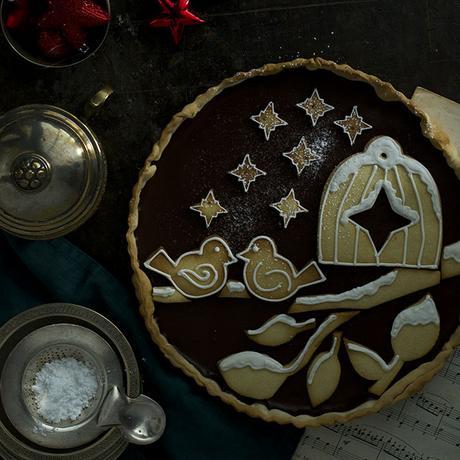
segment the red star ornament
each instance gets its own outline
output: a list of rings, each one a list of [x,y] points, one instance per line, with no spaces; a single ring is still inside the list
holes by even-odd
[[[105,25],[109,22],[110,16],[107,11],[97,4],[90,0],[47,0],[48,7],[48,11],[38,18],[38,27],[43,30],[57,30],[61,32],[70,46],[74,49],[79,49],[84,47],[86,38],[86,29]]]
[[[157,28],[168,28],[170,29],[174,44],[177,46],[182,38],[184,27],[187,26],[195,25],[204,23],[205,21],[194,14],[189,9],[190,0],[157,0],[162,10],[161,14],[157,17],[151,20],[150,27]]]

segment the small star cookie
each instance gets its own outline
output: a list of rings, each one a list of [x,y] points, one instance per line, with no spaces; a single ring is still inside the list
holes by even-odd
[[[215,197],[212,188],[208,193],[206,197],[202,199],[200,203],[189,207],[190,209],[200,213],[200,216],[204,217],[206,222],[206,226],[209,227],[213,219],[217,217],[218,215],[228,213],[228,211],[220,205],[219,201]]]
[[[334,107],[328,104],[320,97],[316,88],[315,88],[311,96],[300,103],[296,104],[296,106],[304,110],[306,115],[310,116],[313,126],[315,126],[317,122],[320,117],[324,116],[325,113],[334,109]]]
[[[250,117],[252,121],[256,122],[259,126],[259,128],[264,130],[265,139],[268,141],[272,132],[278,127],[282,126],[286,126],[288,123],[280,118],[277,113],[274,109],[274,105],[271,100],[266,107],[257,115],[254,115]]]
[[[288,195],[282,198],[279,202],[271,204],[270,206],[277,210],[284,221],[284,228],[288,228],[287,227],[291,219],[296,218],[297,214],[307,212],[309,211],[306,208],[302,207],[299,201],[296,199],[294,190],[292,188]]]
[[[296,168],[299,177],[305,167],[316,161],[320,159],[319,155],[311,150],[308,146],[304,136],[303,136],[297,146],[294,147],[291,151],[283,153],[282,155],[288,158]]]
[[[372,126],[363,121],[363,119],[358,113],[357,106],[354,106],[351,114],[346,116],[345,119],[334,121],[334,124],[341,127],[348,136],[350,140],[351,145],[353,145],[357,136],[361,135],[362,131],[373,128]]]
[[[267,173],[257,168],[252,162],[249,154],[246,154],[242,163],[241,163],[233,170],[228,173],[238,178],[238,181],[243,183],[243,185],[245,192],[248,192],[250,184],[255,181],[257,177],[265,175]]]

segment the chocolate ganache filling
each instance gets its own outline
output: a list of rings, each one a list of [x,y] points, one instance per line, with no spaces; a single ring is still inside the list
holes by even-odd
[[[458,212],[460,205],[460,183],[440,152],[422,134],[420,120],[401,103],[382,101],[369,84],[342,78],[328,71],[296,69],[270,76],[251,78],[222,92],[203,107],[194,118],[185,120],[175,132],[157,164],[158,170],[145,186],[140,196],[138,228],[135,233],[141,266],[155,250],[162,246],[174,260],[189,250],[197,249],[206,237],[217,234],[226,241],[234,254],[244,250],[252,239],[260,234],[270,236],[276,243],[279,252],[300,269],[310,260],[318,261],[318,225],[321,197],[327,180],[338,164],[349,156],[364,150],[367,143],[376,136],[390,136],[400,144],[405,155],[411,156],[428,168],[440,190],[443,217],[443,247],[460,239]],[[287,312],[295,297],[279,302],[267,302],[254,297],[243,299],[213,296],[184,303],[156,303],[154,315],[161,332],[172,345],[205,376],[216,381],[225,392],[234,393],[226,385],[218,369],[218,362],[229,355],[247,350],[268,354],[281,363],[288,363],[296,357],[314,330],[305,331],[286,344],[271,348],[256,344],[247,337],[245,330],[256,329],[272,316]],[[390,335],[393,320],[400,311],[418,301],[427,291],[433,296],[439,313],[441,330],[436,346],[423,358],[404,364],[398,379],[423,363],[433,359],[457,327],[460,284],[455,276],[432,288],[413,293],[362,312],[340,328],[344,336],[374,350],[388,363],[393,356]],[[371,382],[363,379],[353,370],[345,348],[341,347],[339,354],[342,370],[338,389],[327,401],[314,408],[310,404],[306,388],[307,367],[289,378],[265,405],[291,413],[316,415],[331,411],[347,411],[374,397],[368,392]],[[327,281],[301,289],[295,296],[339,293],[372,281],[394,269],[390,267],[361,267],[318,264]],[[379,198],[371,215],[363,216],[363,225],[369,226],[377,241],[384,241],[390,230],[402,225],[400,216],[392,212],[386,201]],[[272,131],[268,142],[250,117],[259,113],[271,100],[281,118],[289,124]],[[292,163],[282,155],[298,144],[302,136],[319,157],[298,176]],[[219,215],[207,228],[203,218],[189,208],[204,198],[211,188],[228,213]],[[288,194],[291,188],[307,212],[301,213],[285,228],[279,214],[270,205]],[[355,105],[359,113],[372,128],[363,131],[352,145],[342,129],[333,123],[350,114]],[[246,193],[240,181],[228,173],[241,163],[246,154],[267,175],[257,178]],[[297,105],[311,95],[315,88],[326,102],[334,107],[320,118],[315,126]],[[294,315],[299,322],[314,317],[318,324],[334,310],[324,312],[302,313]],[[242,281],[243,261],[229,265],[229,278]],[[144,269],[153,286],[165,286],[166,278]],[[318,351],[330,350],[330,340],[324,340]],[[250,403],[255,401],[236,395],[242,401]]]

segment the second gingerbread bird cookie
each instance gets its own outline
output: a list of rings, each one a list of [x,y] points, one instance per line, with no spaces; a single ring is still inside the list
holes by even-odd
[[[301,288],[322,282],[326,279],[317,264],[313,261],[309,262],[304,268],[298,271],[291,261],[279,254],[275,242],[269,236],[258,236],[251,241],[247,249],[236,256],[245,262],[244,273],[244,278],[246,286],[251,294],[263,300],[274,302],[282,301],[287,299],[296,293]]]

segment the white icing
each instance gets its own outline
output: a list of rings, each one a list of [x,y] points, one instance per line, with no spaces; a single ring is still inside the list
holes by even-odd
[[[347,224],[352,216],[360,213],[372,208],[373,207],[378,196],[383,188],[387,196],[392,209],[398,214],[406,218],[411,221],[411,224],[417,223],[420,219],[419,213],[418,212],[403,204],[401,199],[396,195],[396,191],[389,180],[379,180],[376,184],[374,190],[367,195],[359,204],[344,211],[340,220],[342,224]]]
[[[262,292],[272,292],[277,290],[281,288],[283,284],[279,283],[274,286],[267,288],[262,287],[257,281],[259,268],[260,269],[264,264],[264,262],[260,261],[256,266],[253,271],[252,281],[257,290],[261,291]],[[280,273],[288,280],[290,286],[290,284],[291,284],[289,275],[285,272],[280,270],[275,270]],[[273,271],[264,273],[262,274],[267,277],[272,273],[276,271],[274,270]]]
[[[170,297],[174,295],[176,291],[173,287],[165,286],[163,287],[153,287],[152,294],[153,292],[153,296],[162,297]]]
[[[199,249],[200,250],[190,251],[183,254],[176,261],[172,260],[166,251],[162,248],[155,252],[153,256],[148,259],[144,264],[147,269],[160,274],[166,277],[183,296],[190,298],[200,298],[212,295],[222,289],[227,282],[228,272],[227,266],[238,261],[233,255],[231,249],[221,237],[214,236],[204,240]],[[205,294],[193,295],[181,289],[175,282],[173,276],[169,272],[161,270],[150,265],[155,258],[161,255],[167,260],[171,268],[170,272],[173,272],[187,256],[203,256],[205,245],[219,243],[227,252],[229,259],[222,263],[223,267],[223,274],[221,282],[218,284],[219,278],[218,273],[216,269],[212,264],[208,263],[199,264],[193,269],[182,269],[177,271],[177,275],[185,279],[198,289],[205,290],[211,288],[215,284],[213,291]],[[199,283],[199,281],[205,282],[211,279],[211,275],[213,275],[212,280],[206,284]],[[205,273],[201,274],[198,272],[201,268]]]
[[[313,296],[298,297],[294,302],[298,304],[309,305],[315,305],[327,302],[338,302],[350,300],[359,300],[366,296],[372,296],[376,294],[381,287],[391,285],[397,277],[398,271],[394,270],[380,277],[375,280],[364,285],[356,287],[348,291],[338,294],[329,294]]]
[[[338,340],[336,336],[334,336],[333,344],[331,350],[328,352],[324,354],[318,359],[315,362],[308,372],[307,381],[308,385],[312,384],[315,376],[321,365],[326,361],[332,357],[335,352]]]
[[[247,249],[236,256],[245,262],[243,277],[247,288],[251,294],[263,300],[274,302],[284,301],[296,293],[301,287],[310,286],[325,281],[326,278],[315,261],[311,262],[300,271],[297,270],[290,260],[285,258],[278,253],[276,245],[273,239],[267,236],[262,235],[254,238],[249,244]],[[251,280],[254,286],[260,293],[253,289],[248,281],[248,277],[251,271],[250,264],[250,258],[245,255],[250,251],[257,252],[261,250],[257,243],[265,240],[270,244],[272,252],[272,258],[282,260],[288,265],[290,273],[283,270],[274,269],[266,272],[259,275],[259,271],[262,267],[263,261],[258,263],[252,272]],[[265,292],[273,292],[283,287],[281,283],[271,287],[267,288],[262,287],[258,280],[258,276],[268,276],[277,272],[285,277],[288,284],[286,297],[273,299],[259,294]],[[320,277],[317,281],[305,284],[300,284],[293,287],[292,281],[300,276],[300,274],[309,268],[310,266],[314,266]]]
[[[409,325],[414,326],[431,324],[431,323],[439,325],[440,320],[434,300],[430,295],[427,295],[418,303],[400,312],[395,319],[391,331],[391,336],[396,337],[404,326]]]
[[[364,153],[354,155],[342,164],[335,173],[329,187],[331,192],[335,192],[339,189],[340,185],[346,181],[350,175],[356,172],[363,166],[376,164],[383,169],[388,170],[398,165],[403,166],[407,171],[418,175],[425,184],[432,200],[433,209],[440,221],[442,214],[438,188],[433,178],[427,168],[418,161],[403,154],[399,145],[395,140],[388,136],[380,136],[372,141],[367,147]],[[386,158],[382,158],[382,152],[386,153]]]
[[[396,364],[399,360],[399,356],[396,354],[388,364],[374,351],[364,346],[354,343],[349,342],[346,346],[349,350],[359,352],[365,354],[378,364],[381,369],[386,372],[390,371]]]
[[[454,259],[455,261],[460,263],[460,241],[457,242],[447,246],[445,246],[443,253],[443,259]]]
[[[182,269],[177,272],[178,276],[185,278],[191,284],[200,289],[209,289],[215,283],[219,276],[217,271],[213,265],[209,263],[205,263],[196,266],[194,270],[186,269]],[[199,273],[200,270],[203,274]],[[205,282],[210,281],[207,283]]]
[[[337,319],[336,315],[330,315],[318,328],[310,337],[304,348],[291,365],[286,367],[274,359],[267,355],[252,351],[245,351],[228,356],[218,363],[220,370],[224,372],[234,368],[239,369],[249,367],[254,370],[267,370],[275,373],[288,374],[296,372],[300,367],[304,357],[316,339],[324,330],[328,326]]]
[[[248,330],[245,332],[249,335],[258,335],[264,333],[274,325],[279,323],[284,324],[296,329],[300,329],[308,325],[315,324],[316,320],[313,318],[307,320],[303,322],[296,322],[295,318],[285,314],[280,314],[265,322],[262,326],[257,329],[253,330]]]
[[[344,195],[340,204],[339,209],[337,215],[335,233],[334,256],[334,262],[337,263],[338,259],[338,243],[339,231],[340,215],[342,214],[342,210],[347,199],[350,191],[353,185],[357,175],[356,171],[353,175],[351,180]]]
[[[236,293],[244,292],[246,289],[244,284],[238,281],[228,281],[226,286],[229,292]]]
[[[340,205],[336,223],[334,258],[330,260],[323,260],[322,246],[325,242],[322,237],[323,225],[323,214],[327,211],[324,207],[327,200],[323,199],[319,222],[319,259],[322,263],[348,265],[369,265],[437,268],[441,249],[442,235],[442,216],[439,192],[435,182],[429,171],[420,163],[416,160],[404,155],[398,143],[390,137],[382,136],[374,139],[367,147],[365,152],[353,155],[340,165],[332,177],[324,195],[337,192],[342,185],[352,177]],[[408,237],[408,229],[404,226],[404,253],[403,260],[399,263],[380,262],[379,258],[393,235],[402,229],[393,230],[382,248],[377,252],[368,230],[363,228],[354,222],[356,230],[353,262],[342,262],[338,260],[339,217],[342,224],[347,223],[352,215],[372,207],[382,187],[384,188],[391,206],[394,211],[410,220],[410,225],[420,224],[422,235],[422,242],[416,263],[407,264]],[[425,185],[430,196],[433,209],[439,223],[439,227],[436,256],[433,263],[422,264],[423,252],[426,240],[422,202],[419,191],[413,179],[414,174],[418,176]],[[355,179],[357,172],[364,166],[374,166],[372,174],[367,183],[359,204],[347,210],[342,214],[343,205],[348,197],[351,185]],[[359,235],[361,231],[365,232],[374,248],[376,262],[357,262],[358,253]],[[405,196],[398,170],[398,167],[404,168],[408,175],[416,197],[418,210],[414,210],[405,205]],[[385,178],[377,182],[375,189],[367,196],[368,190],[376,171],[377,166],[384,170]],[[387,180],[387,175],[390,170],[394,171],[399,190],[399,198],[390,181]]]

